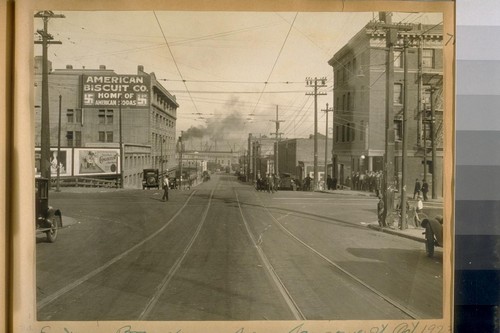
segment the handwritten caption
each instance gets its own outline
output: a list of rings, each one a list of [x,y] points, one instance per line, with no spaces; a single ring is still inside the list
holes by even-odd
[[[450,328],[446,328],[445,326],[436,324],[424,324],[426,323],[416,322],[406,322],[390,323],[374,325],[364,329],[343,329],[335,328],[327,330],[311,330],[307,328],[307,324],[305,323],[293,326],[290,330],[285,330],[281,333],[441,333],[450,332]],[[39,333],[80,333],[76,330],[71,330],[67,328],[63,328],[63,330],[52,330],[51,326],[43,326]],[[131,325],[126,325],[117,329],[114,333],[148,333],[144,330],[133,330]],[[241,326],[238,330],[229,332],[227,333],[261,333]],[[169,331],[169,333],[183,333],[182,329],[175,331]]]

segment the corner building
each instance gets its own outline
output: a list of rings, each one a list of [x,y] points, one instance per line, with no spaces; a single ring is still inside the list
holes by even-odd
[[[401,181],[401,173],[403,126],[404,89],[408,91],[407,126],[408,135],[407,152],[408,172],[404,182],[411,193],[416,178],[421,180],[425,177],[430,186],[436,186],[437,194],[442,196],[443,120],[442,84],[443,62],[443,44],[442,25],[409,24],[406,31],[399,31],[394,49],[394,71],[387,73],[386,29],[382,27],[384,22],[373,21],[369,23],[327,62],[333,67],[334,83],[334,102],[332,163],[335,174],[341,184],[347,184],[354,173],[366,173],[384,170],[386,119],[386,97],[387,75],[392,75],[394,80],[393,107],[394,123],[389,125],[394,127],[395,145],[394,169],[397,182]],[[435,89],[433,96],[433,103],[435,111],[434,128],[435,133],[436,161],[431,161],[431,151],[432,145],[430,112],[431,108],[430,87]],[[410,44],[407,55],[408,80],[404,88],[403,38],[407,38]],[[436,184],[431,184],[432,164],[436,173]]]
[[[59,123],[59,95],[61,112],[60,159],[63,166],[61,177],[83,177],[116,180],[120,178],[119,174],[122,169],[124,188],[142,188],[143,168],[155,168],[172,175],[177,167],[175,137],[178,104],[175,97],[168,92],[157,80],[154,73],[146,73],[143,66],[138,65],[136,75],[120,75],[102,65],[97,69],[76,69],[69,65],[64,69],[52,70],[49,63],[49,115],[51,152],[57,151]],[[35,57],[35,147],[41,147],[41,99],[42,61],[41,57]],[[120,141],[123,146],[123,167],[119,163]],[[110,169],[105,165],[108,160],[111,164]],[[36,166],[39,169],[39,153]],[[117,101],[122,103],[121,112]],[[88,156],[94,157],[90,164]],[[120,119],[121,121],[121,139],[120,136]]]

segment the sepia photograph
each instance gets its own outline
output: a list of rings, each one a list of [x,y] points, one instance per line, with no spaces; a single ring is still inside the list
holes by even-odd
[[[355,6],[321,10],[258,6],[253,10],[220,9],[170,10],[164,7],[127,10],[38,8],[31,13],[31,52],[23,58],[31,64],[26,101],[32,166],[24,175],[33,203],[34,227],[23,221],[32,231],[33,319],[39,332],[77,332],[80,321],[99,330],[108,321],[106,332],[147,332],[162,328],[172,332],[215,331],[231,322],[228,332],[265,331],[266,323],[273,323],[284,332],[308,332],[307,323],[321,323],[325,332],[446,332],[450,330],[452,213],[451,202],[453,108],[447,91],[453,88],[450,23],[449,7],[400,7]]]

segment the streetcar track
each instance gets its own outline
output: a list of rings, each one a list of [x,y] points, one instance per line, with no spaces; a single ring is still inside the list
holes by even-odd
[[[265,254],[263,250],[255,239],[250,229],[247,221],[244,216],[236,189],[233,186],[233,190],[236,196],[236,199],[241,216],[249,237],[257,251],[261,260],[281,294],[283,298],[287,304],[295,319],[296,320],[306,320],[305,316],[302,312],[283,282],[279,277],[277,273]]]
[[[103,271],[128,255],[155,237],[159,234],[177,218],[185,208],[197,190],[194,190],[190,195],[182,207],[176,212],[174,216],[161,227],[156,231],[132,247],[115,257],[111,259],[104,264],[95,269],[73,282],[69,284],[37,302],[37,310],[39,311],[60,297],[76,288],[82,284]]]
[[[369,285],[337,264],[332,261],[327,257],[319,252],[296,236],[279,221],[277,220],[271,212],[264,204],[259,196],[254,192],[252,192],[261,203],[261,207],[265,209],[266,211],[280,228],[288,235],[293,239],[305,247],[317,256],[327,262],[327,263],[358,283],[378,296],[388,303],[395,307],[413,319],[417,319],[419,317],[415,313],[398,302],[385,295],[381,292],[374,288]]]
[[[209,200],[205,210],[203,213],[201,220],[190,241],[184,249],[181,255],[170,269],[156,289],[156,293],[151,297],[146,306],[139,316],[137,320],[145,320],[146,318],[152,311],[167,288],[170,282],[180,267],[191,248],[201,231],[202,227],[204,224],[210,208],[212,200],[213,194],[216,190],[217,186],[210,192]]]

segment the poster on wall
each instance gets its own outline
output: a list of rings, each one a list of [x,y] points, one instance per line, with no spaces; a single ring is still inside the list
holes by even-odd
[[[58,167],[60,171],[60,176],[71,176],[71,171],[72,159],[71,148],[61,148],[58,154],[57,148],[50,148],[50,163],[51,175],[56,176]],[[35,148],[35,163],[36,177],[41,175],[40,161],[41,157],[40,148]]]
[[[119,163],[119,149],[75,149],[75,156],[76,162],[74,166],[74,176],[95,175],[117,174],[120,172]]]

